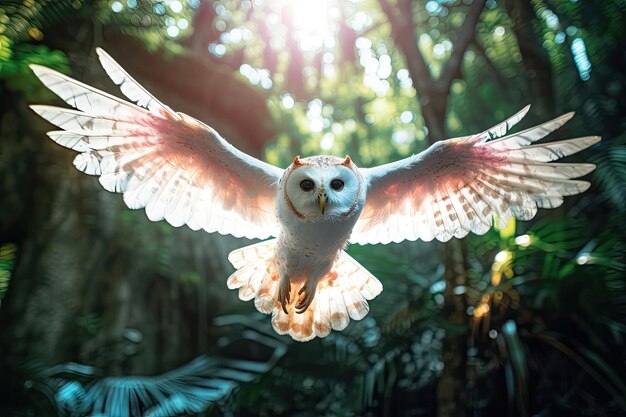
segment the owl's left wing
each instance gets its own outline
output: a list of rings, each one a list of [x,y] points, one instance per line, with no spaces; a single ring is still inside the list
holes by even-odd
[[[47,133],[55,142],[79,152],[73,164],[84,173],[98,176],[103,187],[112,192],[123,193],[125,202],[129,208],[145,208],[148,218],[154,221],[164,219],[174,226],[186,224],[192,229],[250,238],[266,238],[276,234],[278,230],[275,209],[277,186],[282,170],[239,151],[225,140],[212,128],[187,115],[175,112],[157,100],[131,77],[104,50],[98,49],[99,58],[106,72],[128,98],[138,105],[122,100],[50,69],[35,65],[30,67],[43,83],[76,110],[47,106],[30,106],[40,115],[63,130]]]
[[[599,141],[600,137],[594,136],[530,145],[558,128],[574,116],[572,112],[521,132],[501,137],[527,113],[528,106],[510,118],[481,134],[437,142],[424,152],[401,160],[361,171],[368,186],[365,207],[353,230],[350,242],[362,244],[385,243],[420,239],[429,241],[435,238],[441,241],[463,237],[471,231],[483,235],[491,227],[494,215],[498,217],[500,226],[506,225],[512,216],[522,220],[529,220],[536,214],[537,208],[554,208],[562,204],[564,196],[581,193],[591,185],[586,181],[572,180],[592,171],[596,165],[580,163],[554,163],[550,162],[582,150]]]

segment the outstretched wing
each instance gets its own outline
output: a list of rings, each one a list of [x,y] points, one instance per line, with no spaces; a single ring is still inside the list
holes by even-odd
[[[138,105],[120,99],[50,69],[35,65],[30,67],[45,85],[77,110],[38,105],[31,106],[34,111],[63,130],[47,133],[55,142],[79,152],[74,161],[76,167],[87,174],[96,175],[105,189],[123,194],[125,203],[132,209],[145,208],[149,219],[155,221],[164,219],[174,226],[186,224],[193,229],[250,238],[265,238],[277,234],[277,222],[275,214],[275,197],[282,170],[252,157],[236,149],[210,127],[187,115],[175,112],[157,100],[131,77],[103,50],[98,49],[97,53],[106,72],[126,96]]]
[[[593,171],[596,165],[579,163],[549,163],[584,149],[601,140],[594,136],[530,145],[558,128],[574,116],[569,113],[535,127],[497,139],[522,118],[528,110],[528,106],[504,122],[478,135],[437,142],[424,152],[393,163],[362,170],[368,186],[365,207],[352,233],[351,242],[360,244],[397,242],[417,239],[446,241],[453,237],[462,238],[471,231],[482,235],[491,227],[494,215],[498,218],[501,226],[506,225],[512,216],[522,220],[528,220],[535,216],[538,207],[553,208],[562,204],[564,196],[577,194],[586,190],[590,185],[587,181],[571,180]]]

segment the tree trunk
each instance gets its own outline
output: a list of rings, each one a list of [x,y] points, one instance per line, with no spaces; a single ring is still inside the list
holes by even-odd
[[[512,22],[513,29],[518,42],[529,90],[528,98],[532,98],[535,108],[542,117],[551,117],[556,113],[552,78],[552,69],[550,59],[547,52],[540,43],[540,38],[533,33],[533,25],[529,23],[537,19],[530,0],[506,0],[506,10]]]
[[[447,334],[444,340],[442,359],[444,367],[439,378],[437,390],[437,417],[462,417],[466,415],[466,380],[468,337],[468,333],[463,330],[457,333]],[[465,294],[454,294],[454,288],[467,285],[467,252],[465,242],[454,238],[443,246],[443,259],[445,267],[445,275],[446,288],[444,294],[445,306],[443,311],[450,325],[460,329],[468,325],[467,306],[467,300]]]
[[[409,0],[398,0],[397,6],[398,12],[385,0],[380,0],[381,7],[391,22],[394,41],[405,57],[406,64],[418,96],[430,145],[446,137],[445,121],[449,96],[453,80],[460,76],[460,70],[464,54],[471,41],[475,38],[475,30],[485,2],[477,0],[468,7],[464,22],[458,29],[451,56],[445,64],[439,79],[434,79],[418,46],[415,23],[413,17],[413,3]],[[448,334],[444,342],[442,359],[444,367],[438,382],[437,393],[437,417],[464,417],[466,413],[466,391],[467,332],[461,332],[457,334]],[[467,302],[464,295],[454,295],[454,287],[466,285],[466,249],[463,241],[454,239],[443,245],[443,262],[445,269],[446,290],[444,294],[445,307],[443,312],[451,325],[461,328],[468,325],[466,312]]]

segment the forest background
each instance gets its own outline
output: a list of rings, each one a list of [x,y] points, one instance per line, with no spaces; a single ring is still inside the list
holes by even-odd
[[[0,416],[162,415],[253,416],[617,416],[626,414],[626,221],[626,3],[620,0],[219,0],[1,0],[0,9]],[[300,344],[272,332],[269,320],[226,288],[229,251],[252,242],[149,222],[143,212],[127,210],[121,199],[72,167],[73,153],[45,138],[50,126],[27,108],[32,103],[58,103],[27,67],[31,63],[49,66],[110,92],[118,92],[99,65],[93,48],[101,46],[166,105],[209,123],[237,147],[277,165],[287,167],[294,155],[349,154],[358,166],[372,166],[417,153],[437,140],[480,132],[529,104],[533,104],[523,128],[572,110],[577,116],[550,138],[602,135],[603,141],[573,159],[597,163],[589,192],[567,199],[559,210],[540,211],[536,218],[446,244],[417,242],[376,246],[350,246],[348,252],[383,281],[385,291],[372,303],[368,317],[322,339]]]

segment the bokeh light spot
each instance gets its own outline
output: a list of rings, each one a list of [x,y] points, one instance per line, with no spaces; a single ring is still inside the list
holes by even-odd
[[[320,148],[323,150],[329,150],[333,147],[335,139],[335,138],[334,134],[329,132],[323,135],[320,142]]]
[[[290,94],[284,94],[281,98],[281,105],[286,109],[291,109],[294,107],[295,103],[294,99],[293,98]]]
[[[120,2],[119,1],[115,1],[111,4],[111,8],[114,12],[118,13],[122,11],[124,9],[124,5]]]
[[[584,81],[589,80],[592,66],[587,54],[585,44],[582,38],[576,38],[572,43],[571,47],[571,51],[577,68],[579,73],[580,78]]]
[[[179,35],[180,29],[176,26],[170,26],[167,28],[167,32],[168,36],[173,37],[175,37]]]
[[[182,3],[180,1],[176,0],[169,3],[169,5],[170,9],[175,13],[179,13],[182,11],[183,7]]]
[[[400,117],[400,121],[405,124],[410,123],[413,121],[413,113],[409,111],[405,111],[401,113]]]

